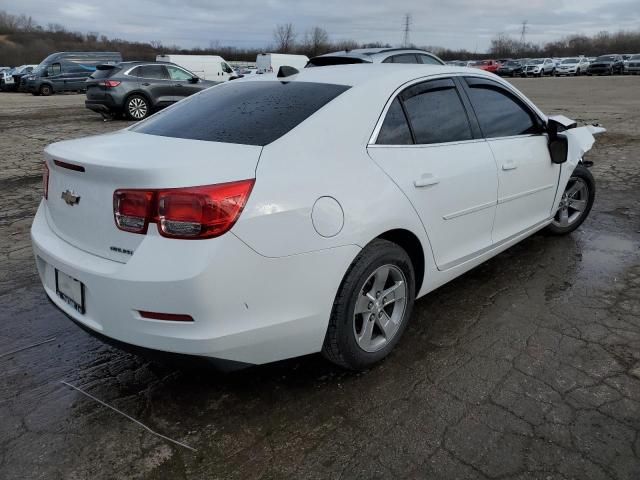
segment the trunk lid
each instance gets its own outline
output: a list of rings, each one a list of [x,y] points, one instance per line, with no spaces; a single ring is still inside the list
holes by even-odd
[[[47,208],[49,224],[57,235],[78,248],[99,256],[121,262],[129,260],[146,236],[119,230],[116,226],[113,213],[113,195],[115,190],[123,188],[139,189],[174,188],[209,185],[254,178],[262,147],[155,136],[124,130],[110,134],[56,143],[45,148],[45,160],[49,169],[49,182]],[[152,224],[147,235],[157,234],[156,227]]]

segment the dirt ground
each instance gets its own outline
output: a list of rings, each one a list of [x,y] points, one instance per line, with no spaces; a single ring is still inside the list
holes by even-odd
[[[563,113],[582,122],[600,122],[609,129],[589,155],[599,188],[593,212],[580,229],[566,238],[534,236],[418,301],[406,334],[388,360],[364,374],[353,374],[336,369],[316,355],[226,374],[207,369],[160,364],[113,349],[89,337],[49,304],[38,281],[29,241],[29,227],[41,194],[41,152],[47,143],[122,128],[124,121],[107,122],[83,107],[83,95],[36,96],[0,92],[0,479],[166,479],[395,478],[640,479],[640,77],[572,78],[518,79],[513,82],[548,113]],[[143,422],[157,432],[195,448],[195,452],[159,438],[124,417],[59,382],[70,382]],[[52,339],[46,343],[11,354],[16,349]]]

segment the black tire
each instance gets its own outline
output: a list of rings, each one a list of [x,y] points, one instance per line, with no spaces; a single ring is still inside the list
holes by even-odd
[[[53,92],[52,86],[44,84],[46,85],[42,85],[39,89],[39,94],[43,96],[50,96]]]
[[[330,361],[342,367],[353,370],[364,370],[386,357],[398,342],[408,323],[412,310],[415,297],[415,275],[413,265],[406,251],[396,244],[386,240],[376,239],[364,248],[352,263],[344,277],[337,294],[333,307],[322,350],[323,355]],[[374,352],[368,352],[361,348],[356,340],[355,325],[356,319],[355,313],[356,302],[362,293],[367,281],[376,270],[385,265],[394,266],[401,270],[406,280],[406,299],[401,319],[393,336],[378,350]]]
[[[138,94],[133,94],[126,99],[124,106],[126,116],[130,120],[139,121],[145,118],[150,115],[151,111],[151,106],[147,98],[142,95]],[[138,108],[135,108],[134,105],[138,105]]]
[[[576,230],[587,218],[592,208],[595,199],[596,187],[595,180],[589,169],[579,164],[572,174],[565,190],[565,192],[572,188],[577,179],[581,180],[586,186],[588,190],[586,197],[586,206],[579,217],[574,222],[564,226],[558,225],[560,212],[560,208],[554,217],[554,221],[546,227],[545,232],[552,235],[566,235]]]

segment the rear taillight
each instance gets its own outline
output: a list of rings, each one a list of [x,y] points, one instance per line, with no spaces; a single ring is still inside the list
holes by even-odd
[[[132,190],[119,190],[114,193],[113,202],[114,214],[116,225],[122,230],[135,233],[146,233],[149,221],[154,194],[152,191]]]
[[[43,195],[44,199],[48,199],[48,193],[49,173],[49,169],[47,164],[46,161],[43,164]]]
[[[101,85],[108,88],[113,88],[119,86],[121,82],[120,81],[111,80],[107,80],[100,82],[100,86]]]
[[[119,229],[134,233],[146,233],[149,223],[156,223],[160,234],[164,237],[186,239],[203,239],[217,237],[230,230],[239,217],[247,201],[255,181],[254,179],[208,186],[155,190],[117,190],[114,194],[114,216],[116,224]]]

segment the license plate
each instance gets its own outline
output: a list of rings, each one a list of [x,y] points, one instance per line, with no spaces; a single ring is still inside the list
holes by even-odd
[[[81,282],[66,274],[56,269],[55,271],[56,285],[56,292],[59,297],[81,314],[85,314],[84,295],[84,286]]]

